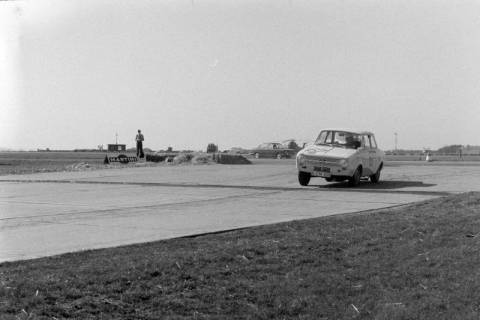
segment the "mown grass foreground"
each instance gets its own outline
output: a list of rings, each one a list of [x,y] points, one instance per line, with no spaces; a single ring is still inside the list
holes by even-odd
[[[65,318],[88,319],[297,319],[478,319],[480,315],[480,193],[468,193],[438,199],[399,208],[297,221],[191,238],[183,238],[138,245],[68,254],[49,258],[0,264],[0,319],[61,319]]]

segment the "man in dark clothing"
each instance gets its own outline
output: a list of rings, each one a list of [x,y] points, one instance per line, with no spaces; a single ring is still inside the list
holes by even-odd
[[[139,129],[135,139],[136,141],[136,147],[137,157],[142,158],[144,157],[143,146],[144,137],[140,129]]]

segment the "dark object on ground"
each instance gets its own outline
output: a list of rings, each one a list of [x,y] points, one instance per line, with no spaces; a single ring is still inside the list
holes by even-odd
[[[146,161],[155,162],[161,162],[165,161],[166,157],[165,155],[155,155],[147,154],[146,157]]]
[[[106,155],[104,160],[104,164],[109,164],[112,162],[118,162],[124,164],[126,164],[130,162],[137,162],[138,160],[139,159],[135,156],[128,156],[124,154],[120,154],[117,156],[110,156]]]
[[[175,153],[164,153],[162,154],[147,154],[145,157],[146,161],[155,162],[163,162],[165,161],[170,162],[174,160],[172,159],[178,155],[179,154]]]
[[[108,144],[108,151],[111,152],[125,152],[126,150],[126,145],[124,144]]]
[[[251,164],[251,162],[243,156],[241,155],[231,154],[217,153],[213,155],[213,160],[220,164]]]

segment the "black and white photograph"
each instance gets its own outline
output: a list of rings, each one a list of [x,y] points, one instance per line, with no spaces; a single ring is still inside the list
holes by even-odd
[[[0,320],[121,319],[328,319],[423,320],[480,319],[480,0],[0,0]]]

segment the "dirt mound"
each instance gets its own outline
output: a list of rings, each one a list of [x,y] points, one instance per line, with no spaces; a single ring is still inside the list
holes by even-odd
[[[174,164],[207,164],[211,163],[228,164],[251,164],[251,162],[247,159],[241,155],[224,153],[180,153],[175,155],[167,154],[146,154],[146,161],[155,162],[171,162]]]
[[[181,153],[179,154],[173,158],[173,163],[176,164],[188,163],[191,162],[191,161],[194,156],[190,153]]]
[[[192,159],[192,163],[197,164],[204,164],[213,163],[213,159],[211,155],[203,153],[195,155]]]
[[[73,164],[69,167],[73,170],[82,170],[87,169],[91,167],[90,164],[89,164],[85,162],[81,162],[79,163]]]

